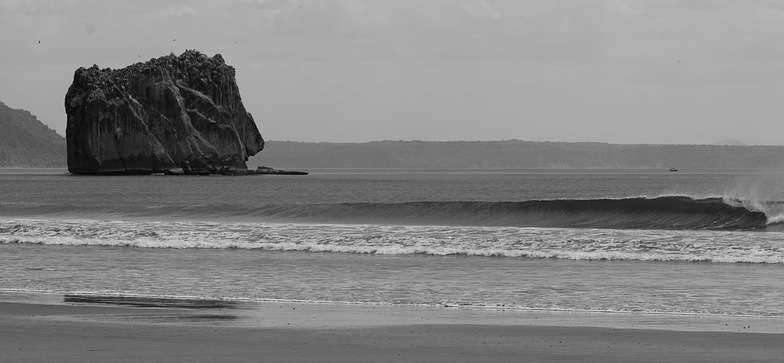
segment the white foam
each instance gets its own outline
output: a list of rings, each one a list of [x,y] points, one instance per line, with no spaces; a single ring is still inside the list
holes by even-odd
[[[300,251],[322,253],[349,253],[383,255],[403,255],[422,254],[438,256],[456,255],[490,257],[533,258],[551,258],[579,260],[686,261],[728,263],[757,263],[784,264],[784,232],[770,232],[671,231],[493,227],[395,226],[383,225],[282,224],[231,224],[192,222],[102,221],[94,220],[8,220],[0,222],[0,243],[9,244],[17,243],[74,246],[104,246],[185,249],[257,249],[275,251]]]

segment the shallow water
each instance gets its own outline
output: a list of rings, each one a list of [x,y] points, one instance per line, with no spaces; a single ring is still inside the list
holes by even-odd
[[[328,224],[295,214],[259,212],[259,205],[296,207],[350,203],[385,203],[462,201],[521,202],[531,200],[646,197],[677,195],[693,197],[742,198],[752,201],[781,201],[777,183],[782,174],[702,172],[690,173],[541,172],[523,171],[497,173],[356,171],[351,173],[318,173],[305,177],[78,177],[58,174],[0,173],[0,272],[1,291],[192,297],[265,301],[320,301],[377,304],[484,307],[550,311],[703,314],[721,316],[784,317],[784,305],[779,295],[784,279],[784,237],[783,232],[607,228],[546,228],[409,223],[381,219],[365,224],[362,220],[331,218]]]

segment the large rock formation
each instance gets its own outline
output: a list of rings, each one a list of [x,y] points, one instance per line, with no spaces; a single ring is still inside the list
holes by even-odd
[[[246,170],[245,160],[264,148],[264,142],[251,115],[244,108],[236,82],[234,68],[226,64],[220,54],[211,58],[195,50],[189,50],[178,57],[173,54],[120,69],[79,68],[75,71],[73,83],[65,96],[67,153],[69,172],[77,174],[144,174],[166,172],[181,169],[186,173],[201,173],[238,172]]]

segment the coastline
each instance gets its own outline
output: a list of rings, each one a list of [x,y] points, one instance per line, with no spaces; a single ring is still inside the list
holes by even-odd
[[[744,318],[643,316],[631,314],[583,314],[435,308],[274,302],[192,306],[173,304],[161,307],[138,307],[133,305],[84,302],[65,303],[60,295],[4,294],[0,295],[0,350],[9,361],[316,361],[444,361],[457,362],[494,361],[521,361],[566,362],[571,361],[702,362],[781,361],[784,357],[780,342],[784,337],[778,319],[772,319],[775,324],[765,327],[763,319]]]

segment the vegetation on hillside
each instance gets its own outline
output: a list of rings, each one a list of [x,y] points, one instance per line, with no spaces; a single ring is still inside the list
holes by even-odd
[[[29,112],[24,110],[12,109],[0,101],[0,167],[66,167],[66,139],[44,124]]]

